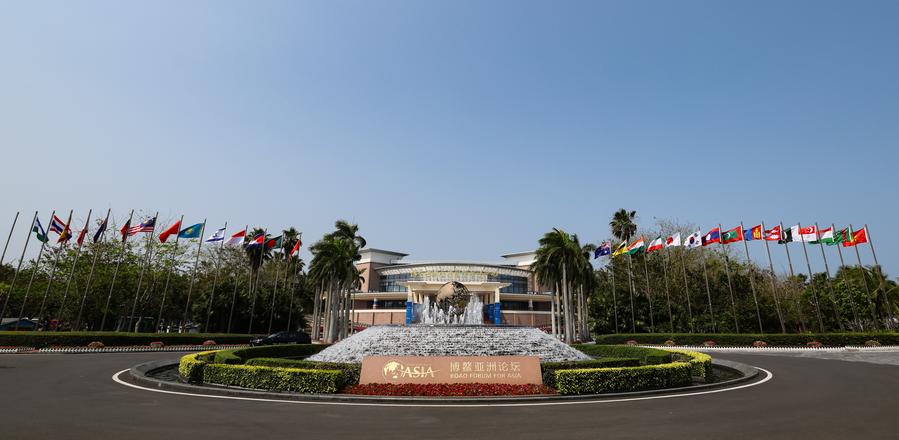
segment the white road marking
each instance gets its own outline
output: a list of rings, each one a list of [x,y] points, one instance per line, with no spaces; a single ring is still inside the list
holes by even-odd
[[[212,395],[163,390],[145,387],[126,382],[118,377],[129,370],[129,369],[122,370],[114,374],[111,378],[118,383],[133,388],[142,390],[175,395],[235,400],[281,403],[317,405],[358,406],[391,407],[404,407],[414,405],[426,405],[430,407],[455,408],[502,407],[575,405],[612,403],[685,397],[713,394],[736,390],[760,385],[771,380],[775,375],[766,369],[755,367],[767,375],[762,380],[755,382],[726,388],[686,393],[613,399],[573,401],[531,402],[513,403],[455,403],[435,404],[419,402],[395,403],[351,402],[304,401],[281,399]]]

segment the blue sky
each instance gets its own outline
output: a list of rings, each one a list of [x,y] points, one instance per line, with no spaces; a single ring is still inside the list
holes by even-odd
[[[575,2],[479,1],[89,2],[7,3],[0,17],[0,141],[3,153],[0,225],[4,238],[15,211],[75,210],[78,219],[90,208],[126,215],[131,208],[186,220],[300,229],[310,244],[342,217],[357,222],[371,246],[408,252],[416,259],[498,260],[500,254],[534,248],[540,235],[555,226],[594,242],[607,236],[610,213],[621,207],[637,210],[641,226],[650,227],[660,217],[707,226],[765,222],[868,223],[887,273],[899,275],[899,238],[896,234],[899,140],[899,3],[888,1],[844,2]],[[10,248],[17,249],[25,235],[21,227]]]

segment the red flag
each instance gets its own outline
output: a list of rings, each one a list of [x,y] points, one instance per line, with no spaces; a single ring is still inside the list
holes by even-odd
[[[83,241],[88,231],[87,232],[87,227],[85,224],[85,227],[81,230],[77,239],[77,243],[80,247],[83,243]]]
[[[122,236],[122,242],[126,241],[128,236],[128,232],[131,226],[130,225],[130,218],[123,226],[120,230],[120,232]]]
[[[851,232],[849,241],[843,241],[842,245],[845,247],[849,247],[854,246],[861,243],[867,243],[868,239],[867,235],[866,228],[863,228],[857,231]]]
[[[721,243],[721,235],[720,228],[715,227],[702,237],[702,246],[707,246],[713,243]]]
[[[181,220],[179,220],[166,229],[160,233],[159,238],[160,242],[165,243],[168,238],[173,234],[177,235],[180,229],[181,225]]]
[[[764,238],[764,233],[763,229],[761,225],[753,226],[750,230],[751,239],[746,241],[755,240],[760,240]]]
[[[70,240],[72,236],[72,232],[70,228],[72,214],[71,215],[71,211],[61,234],[60,235],[56,243],[66,243]]]
[[[770,241],[780,241],[782,234],[781,227],[778,225],[771,229],[765,231],[765,240]]]
[[[297,240],[295,244],[288,254],[288,257],[290,257],[299,250],[302,244],[300,239],[297,239]]]
[[[725,231],[722,235],[722,243],[727,244],[744,240],[744,232],[742,227],[737,227],[730,230]]]

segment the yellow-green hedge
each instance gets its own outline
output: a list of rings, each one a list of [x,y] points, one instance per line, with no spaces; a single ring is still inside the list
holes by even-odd
[[[203,380],[208,383],[246,388],[276,391],[287,391],[303,393],[336,393],[340,389],[343,378],[343,372],[335,370],[317,370],[241,365],[215,364],[206,364],[203,368]]]
[[[699,352],[684,350],[680,350],[668,349],[681,361],[685,361],[690,364],[692,377],[700,378],[706,381],[711,381],[713,377],[712,361],[712,357],[707,354]]]
[[[179,364],[179,375],[185,380],[191,383],[199,383],[203,382],[203,374],[204,368],[210,355],[214,355],[215,351],[205,351],[186,355],[181,358]]]
[[[672,362],[672,363],[634,367],[626,367],[562,370],[556,371],[556,382],[558,392],[563,395],[594,394],[616,392],[626,392],[686,386],[692,384],[691,372],[692,368],[688,362]]]

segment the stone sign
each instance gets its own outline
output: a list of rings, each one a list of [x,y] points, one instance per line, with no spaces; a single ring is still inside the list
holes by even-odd
[[[433,357],[415,356],[365,356],[362,361],[360,384],[379,383],[408,384],[471,383],[506,384],[543,384],[539,357],[533,356],[437,356]]]

